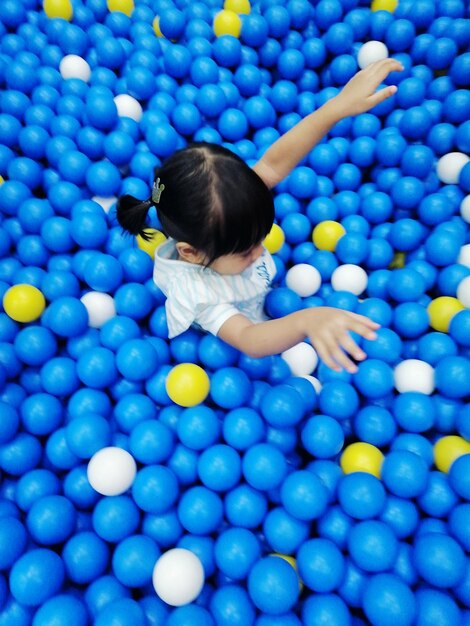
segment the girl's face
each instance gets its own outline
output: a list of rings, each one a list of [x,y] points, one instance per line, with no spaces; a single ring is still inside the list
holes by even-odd
[[[241,273],[249,267],[254,261],[260,257],[264,250],[263,245],[260,243],[251,248],[247,251],[242,253],[234,253],[221,256],[214,260],[209,266],[213,270],[220,274],[231,275],[236,275]]]

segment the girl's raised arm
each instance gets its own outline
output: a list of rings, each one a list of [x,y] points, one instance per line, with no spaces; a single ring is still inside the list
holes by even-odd
[[[403,70],[403,66],[394,59],[390,58],[373,63],[357,73],[344,87],[337,95],[329,100],[318,109],[307,116],[272,144],[253,168],[264,181],[269,188],[273,187],[286,177],[290,172],[321,140],[336,123],[346,117],[362,113],[372,108],[395,93],[397,89],[394,85],[376,91],[378,87],[384,80],[390,72]]]

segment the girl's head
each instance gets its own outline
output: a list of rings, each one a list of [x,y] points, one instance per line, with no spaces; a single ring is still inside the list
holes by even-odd
[[[120,197],[117,204],[117,218],[123,228],[133,234],[148,238],[147,227],[147,213],[154,205],[164,233],[178,242],[184,242],[200,254],[204,264],[209,265],[219,257],[232,254],[245,253],[259,245],[270,230],[274,219],[274,206],[272,196],[268,188],[258,175],[239,157],[224,147],[207,143],[196,143],[174,153],[155,173],[164,187],[157,205],[150,199],[143,202],[129,196]]]

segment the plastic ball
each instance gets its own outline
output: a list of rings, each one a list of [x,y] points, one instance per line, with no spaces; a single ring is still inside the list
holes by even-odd
[[[208,375],[200,366],[190,363],[181,363],[176,366],[169,372],[165,383],[167,392],[172,401],[181,406],[186,407],[191,407],[203,402],[209,393],[210,387],[210,381]]]
[[[78,55],[71,54],[64,56],[60,63],[59,68],[61,76],[65,79],[69,79],[76,78],[84,81],[85,82],[89,82],[91,75],[91,69],[87,61]]]
[[[363,69],[372,63],[388,58],[389,55],[387,47],[383,42],[371,40],[361,46],[358,52],[357,57],[358,66]]]
[[[246,578],[252,567],[259,558],[261,553],[260,544],[258,539],[253,532],[244,528],[229,528],[220,533],[215,542],[214,549],[214,555],[216,564],[224,574],[233,580],[242,580]]]
[[[348,538],[348,547],[353,561],[355,565],[368,572],[372,572],[376,573],[385,571],[391,568],[395,561],[398,549],[398,542],[391,528],[386,524],[379,520],[365,520],[358,523],[352,528]]]
[[[410,587],[401,580],[397,575],[390,573],[380,573],[370,578],[365,588],[362,603],[366,616],[371,623],[390,623],[398,623],[404,626],[411,626],[414,622],[416,611],[416,603],[414,595]]]
[[[437,174],[442,183],[449,184],[458,184],[460,173],[463,168],[470,159],[466,154],[459,152],[451,152],[444,155],[438,160],[436,168]]]
[[[122,494],[130,488],[136,476],[137,468],[134,458],[124,449],[110,446],[110,447],[103,448],[94,454],[90,460],[87,467],[87,473],[88,479],[91,485],[97,492],[107,496],[118,495]]]
[[[331,285],[335,291],[346,291],[358,296],[362,294],[366,289],[368,281],[368,277],[366,271],[358,265],[352,264],[344,264],[337,267],[333,272],[331,278]]]
[[[36,287],[26,284],[19,284],[11,287],[3,294],[3,307],[5,311],[13,320],[24,323],[33,321],[39,318],[44,310],[46,303],[43,293]]]
[[[325,512],[328,502],[328,493],[326,488],[320,478],[307,470],[296,470],[287,476],[282,483],[280,493],[281,501],[287,512],[295,518],[302,521],[307,521],[318,519]]]
[[[470,454],[470,442],[456,435],[448,435],[437,440],[434,445],[434,459],[436,467],[442,472],[449,472],[454,462],[461,456]]]
[[[434,587],[441,589],[445,589],[452,588],[462,580],[465,572],[466,562],[466,557],[464,551],[456,540],[452,536],[439,533],[426,533],[416,539],[414,546],[414,552],[413,559],[417,571],[423,579]]]
[[[318,593],[328,593],[338,588],[343,578],[345,567],[344,558],[339,549],[333,542],[328,539],[322,538],[311,539],[302,544],[297,553],[297,563],[301,580],[310,589]]]
[[[260,443],[254,445],[247,450],[242,460],[242,470],[244,478],[248,484],[259,491],[263,491],[276,488],[280,485],[285,476],[287,469],[285,458],[281,451],[271,444],[267,443]]]
[[[38,626],[44,626],[48,623],[55,622],[58,626],[62,626],[66,621],[70,623],[70,626],[85,626],[88,622],[88,614],[85,605],[80,599],[68,594],[59,594],[46,601],[37,611],[34,618]]]
[[[436,412],[431,398],[425,393],[414,391],[403,391],[393,400],[393,412],[396,422],[400,426],[407,432],[425,432],[431,429],[435,425],[436,419]]]
[[[243,14],[248,15],[251,11],[251,6],[249,0],[224,0],[223,8],[226,10],[233,11],[239,14]]]
[[[449,330],[449,326],[455,315],[464,309],[464,306],[459,299],[449,296],[439,296],[430,302],[427,308],[430,320],[430,325],[434,330],[447,333]]]
[[[256,562],[248,575],[248,592],[255,606],[264,613],[270,615],[279,615],[284,614],[291,610],[297,601],[300,589],[298,576],[294,568],[283,558],[276,556],[268,556]]]
[[[426,462],[419,456],[411,451],[403,450],[392,450],[385,457],[382,467],[382,480],[389,491],[395,495],[404,498],[411,498],[421,495],[424,491],[427,485],[428,477],[428,468]]]
[[[73,6],[70,0],[43,0],[43,8],[48,18],[61,18],[67,21],[71,21],[73,14]]]
[[[283,360],[288,364],[291,371],[294,376],[299,376],[310,375],[315,369],[318,363],[318,357],[314,348],[305,342],[302,342],[281,353]]]
[[[226,35],[232,36],[239,39],[241,33],[242,23],[241,19],[237,13],[232,10],[223,9],[215,15],[213,23],[213,30],[216,37],[220,37]]]
[[[197,485],[190,488],[182,494],[177,506],[178,517],[183,528],[193,534],[202,535],[209,534],[215,531],[220,525],[223,515],[223,506],[221,497],[213,491],[201,485]]]
[[[345,234],[346,230],[339,222],[328,220],[326,220],[316,225],[312,233],[313,244],[320,250],[328,250],[326,251],[334,252],[339,239]]]
[[[108,10],[112,12],[117,11],[125,14],[130,17],[134,10],[134,0],[107,0],[107,4]]]
[[[347,474],[354,472],[367,472],[379,478],[381,474],[381,468],[384,457],[383,453],[376,447],[370,444],[363,442],[354,442],[345,448],[340,458],[340,463],[344,473]]]
[[[15,600],[27,606],[39,606],[59,591],[64,581],[65,571],[62,559],[54,551],[44,548],[37,548],[28,551],[19,558],[13,566],[10,572],[10,589]]]
[[[466,470],[470,465],[470,454],[459,455],[451,464],[448,472],[449,482],[451,486],[458,495],[467,501],[470,500],[470,482]]]
[[[395,367],[394,373],[395,387],[399,393],[414,391],[428,395],[432,394],[435,388],[434,375],[434,369],[430,364],[418,359],[405,359]]]
[[[327,415],[316,415],[308,420],[303,427],[301,434],[302,443],[307,451],[316,458],[324,458],[326,459],[335,457],[342,449],[344,442],[344,435],[343,430],[338,422],[333,418]]]
[[[295,292],[302,297],[307,297],[315,294],[321,286],[321,276],[318,270],[311,265],[304,263],[298,264],[289,269],[285,277],[286,285]]]

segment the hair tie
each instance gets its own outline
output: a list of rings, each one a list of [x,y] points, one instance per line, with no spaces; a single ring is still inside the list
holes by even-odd
[[[160,184],[160,178],[157,178],[154,182],[152,190],[152,201],[154,204],[158,204],[162,193],[165,188],[165,184]]]

